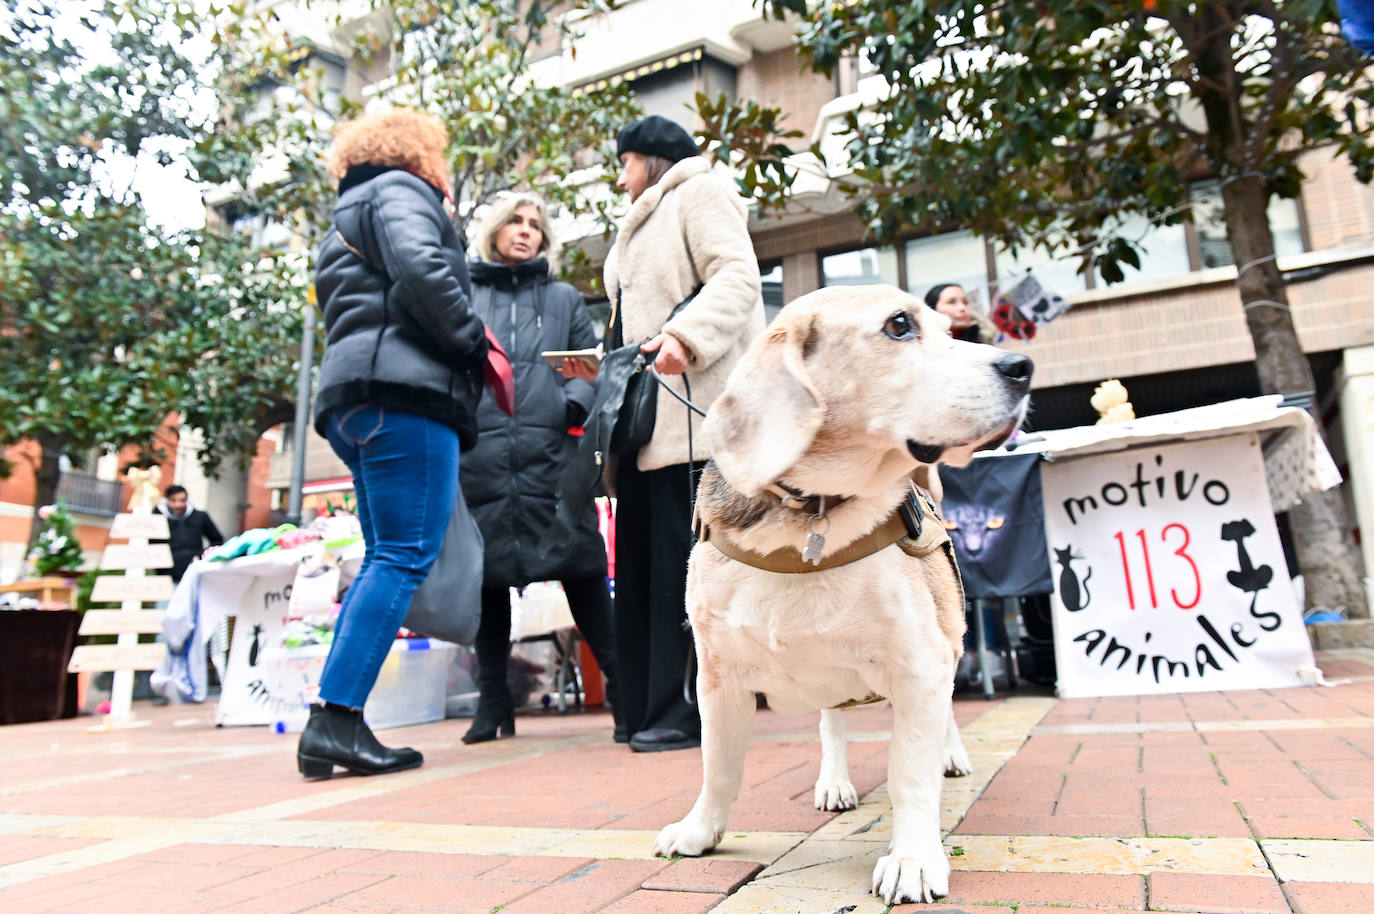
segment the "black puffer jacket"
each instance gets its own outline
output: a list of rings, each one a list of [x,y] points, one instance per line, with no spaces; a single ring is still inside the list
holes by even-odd
[[[320,369],[314,424],[322,435],[326,418],[332,410],[361,403],[374,403],[421,415],[455,428],[465,451],[477,443],[476,409],[482,393],[482,370],[487,348],[482,321],[472,312],[465,250],[435,188],[407,171],[358,165],[343,178],[332,225],[317,254],[316,291],[325,318],[326,346]]]
[[[580,424],[594,400],[594,385],[578,380],[569,381],[539,358],[542,351],[590,348],[598,342],[582,297],[571,285],[550,279],[547,262],[541,257],[513,267],[483,261],[470,264],[475,312],[491,328],[511,358],[515,376],[516,405],[514,417],[504,415],[489,398],[478,409],[479,445],[463,458],[459,479],[465,496],[485,539],[484,586],[522,586],[533,581],[570,579],[606,573],[605,546],[598,532],[594,507],[585,513],[569,546],[540,555],[537,545],[555,515],[557,486],[565,464],[573,457],[578,439],[568,434],[570,420]]]

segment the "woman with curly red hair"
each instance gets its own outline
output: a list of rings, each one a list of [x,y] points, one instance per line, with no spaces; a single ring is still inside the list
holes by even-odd
[[[360,774],[378,774],[413,768],[423,763],[419,751],[383,747],[364,722],[361,711],[415,592],[436,559],[459,492],[459,453],[474,447],[487,344],[483,322],[473,313],[465,250],[449,216],[451,175],[446,158],[447,132],[438,120],[418,112],[398,109],[356,119],[338,130],[328,169],[340,184],[334,220],[317,254],[316,291],[324,315],[326,346],[320,369],[314,423],[352,473],[366,546],[364,561],[345,598],[321,680],[319,698],[298,744],[298,767],[306,778],[329,778],[336,765]]]

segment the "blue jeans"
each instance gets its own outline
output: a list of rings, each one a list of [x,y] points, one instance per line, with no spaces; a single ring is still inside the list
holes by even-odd
[[[352,474],[366,550],[360,569],[345,597],[321,680],[320,697],[327,702],[354,708],[363,707],[411,603],[412,597],[438,556],[459,492],[460,442],[456,431],[446,425],[392,408],[367,404],[334,410],[326,420],[326,435],[335,453],[347,464]]]

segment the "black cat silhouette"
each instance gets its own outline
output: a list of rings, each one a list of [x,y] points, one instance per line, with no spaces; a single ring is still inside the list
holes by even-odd
[[[1072,560],[1082,560],[1084,555],[1073,553],[1071,543],[1063,549],[1054,548],[1056,559],[1061,566],[1058,588],[1061,601],[1069,612],[1079,612],[1088,607],[1091,598],[1087,585],[1093,570],[1088,566],[1086,575],[1081,581],[1071,567]]]

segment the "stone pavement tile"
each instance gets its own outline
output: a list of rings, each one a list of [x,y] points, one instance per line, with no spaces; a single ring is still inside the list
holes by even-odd
[[[1147,795],[1145,803],[1145,822],[1149,834],[1155,836],[1200,837],[1248,837],[1252,834],[1233,802],[1220,798],[1164,798]]]
[[[57,877],[49,877],[0,889],[0,910],[34,914],[56,910],[72,910],[84,905],[90,910],[99,910],[98,899],[108,893],[108,888]]]
[[[1250,785],[1287,784],[1297,780],[1305,780],[1305,775],[1291,759],[1277,760],[1243,760],[1233,759],[1218,759],[1218,766],[1227,783],[1233,785],[1243,784]]]
[[[1200,912],[1207,914],[1289,914],[1290,909],[1278,884],[1271,876],[1206,875],[1177,873],[1152,873],[1147,877],[1150,910]]]
[[[1032,736],[1015,756],[1019,759],[1039,765],[1068,765],[1081,746],[1082,740],[1080,736],[1068,734],[1048,734]]]
[[[1200,746],[1184,747],[1173,745],[1144,746],[1142,754],[1142,769],[1147,773],[1157,773],[1181,771],[1215,771],[1212,759],[1213,753],[1204,747]]]
[[[978,799],[968,810],[968,814],[997,815],[1046,816],[1053,814],[1056,804],[1052,799]]]
[[[1287,754],[1304,762],[1349,760],[1370,762],[1374,760],[1366,753],[1343,737],[1327,732],[1295,731],[1273,731],[1267,735]]]
[[[703,914],[713,908],[724,899],[725,895],[680,891],[661,891],[639,890],[602,909],[600,914]]]
[[[499,881],[535,883],[541,885],[551,884],[596,862],[595,858],[581,857],[523,856],[517,858],[501,860],[496,866],[485,873],[484,878]]]
[[[1331,882],[1345,882],[1364,883],[1367,892],[1374,893],[1374,841],[1346,841],[1283,839],[1268,839],[1259,842],[1273,870],[1282,881]]]
[[[1295,914],[1356,914],[1374,909],[1374,888],[1367,884],[1302,881],[1292,881],[1285,884],[1289,898],[1293,900]]]
[[[100,895],[81,901],[46,909],[42,914],[91,914],[96,911],[102,914],[169,914],[203,912],[224,910],[224,900],[208,894],[169,893],[165,894],[153,893],[143,889],[106,889]],[[291,911],[297,908],[272,908],[260,907],[261,914],[274,914],[278,911]],[[27,914],[37,914],[36,909],[22,909]]]
[[[392,878],[358,877],[375,879],[371,883],[335,898],[339,903],[366,906],[388,907],[407,906],[426,906],[460,914],[486,914],[499,906],[509,903],[538,889],[534,884],[478,879],[445,878],[422,876],[397,876]],[[242,914],[254,914],[251,905],[261,899],[243,904]],[[256,914],[267,914],[260,910]]]
[[[88,881],[102,883],[108,886],[129,887],[171,892],[190,891],[213,888],[228,883],[233,883],[261,872],[258,868],[243,867],[230,864],[182,864],[167,857],[157,862],[136,862],[132,859],[102,866],[75,870],[73,874],[85,876]],[[98,878],[93,871],[99,870]],[[128,864],[121,868],[120,863]]]
[[[1008,777],[1003,772],[994,777],[982,794],[985,799],[1057,799],[1063,784],[1063,775],[1057,772],[1047,772],[1031,777]]]
[[[0,835],[0,866],[88,846],[98,842],[93,839],[62,838],[25,835]]]
[[[1251,817],[1249,822],[1260,839],[1272,838],[1347,839],[1366,839],[1371,837],[1352,817]]]
[[[1064,788],[1054,809],[1055,815],[1140,815],[1142,808],[1141,790],[1138,786],[1105,784],[1080,785],[1071,779]]]
[[[1109,908],[1076,908],[1068,909],[1058,906],[1020,905],[1015,908],[1015,914],[1150,914],[1143,910],[1127,910],[1115,907]],[[1006,914],[1006,908],[1000,908],[1001,914]],[[914,908],[910,914],[918,914]],[[897,908],[893,911],[904,909]]]
[[[1222,783],[1219,777],[1210,783],[1172,784],[1165,780],[1146,783],[1141,785],[1146,799],[1217,799],[1234,801],[1236,791]]]
[[[1266,799],[1261,798],[1240,801],[1245,813],[1252,817],[1314,816],[1321,817],[1349,817],[1374,821],[1374,801],[1364,802],[1326,798],[1314,799]]]
[[[946,845],[963,848],[964,854],[950,857],[952,865],[959,870],[992,872],[1087,873],[1114,875],[1143,874],[1158,871],[1245,875],[1268,872],[1268,868],[1257,844],[1251,839],[1225,838],[1206,839],[1081,837],[1070,841],[1054,836],[969,836],[950,836]]]
[[[406,875],[448,877],[476,877],[505,864],[510,858],[502,856],[485,856],[462,854],[386,851],[369,851],[365,859],[339,866],[337,871],[347,873],[377,874],[391,876]]]
[[[574,872],[555,883],[539,889],[514,901],[502,910],[502,914],[591,914],[635,891],[652,876],[669,865],[667,860],[643,861],[626,861],[607,860],[595,862]]]
[[[1145,904],[1145,887],[1143,877],[1128,875],[1089,875],[1081,874],[980,872],[956,870],[951,874],[950,891],[945,903],[1042,904],[1065,906],[1130,907],[1143,908]]]
[[[276,888],[250,898],[245,898],[217,910],[217,914],[222,910],[226,914],[286,914],[337,900],[349,904],[353,895],[371,886],[388,882],[387,876],[335,873],[290,885]]]
[[[869,893],[866,886],[862,891],[832,891],[827,889],[782,887],[748,884],[712,909],[712,914],[813,914],[844,911],[848,914],[887,914],[890,907]],[[920,905],[919,909],[926,911],[950,909]],[[997,909],[996,914],[1008,914],[1007,908]]]
[[[728,895],[747,882],[763,868],[762,864],[745,861],[729,861],[706,858],[688,858],[675,861],[643,883],[641,888],[677,892],[700,892]]]
[[[1100,769],[1114,772],[1133,771],[1138,770],[1141,758],[1141,748],[1135,745],[1125,746],[1099,743],[1096,739],[1085,738],[1083,746],[1072,762],[1072,771],[1076,772],[1085,768]]]
[[[1141,815],[1070,815],[1026,816],[982,815],[971,812],[962,820],[954,831],[955,835],[1043,835],[1066,836],[1109,836],[1130,837],[1146,834]]]

